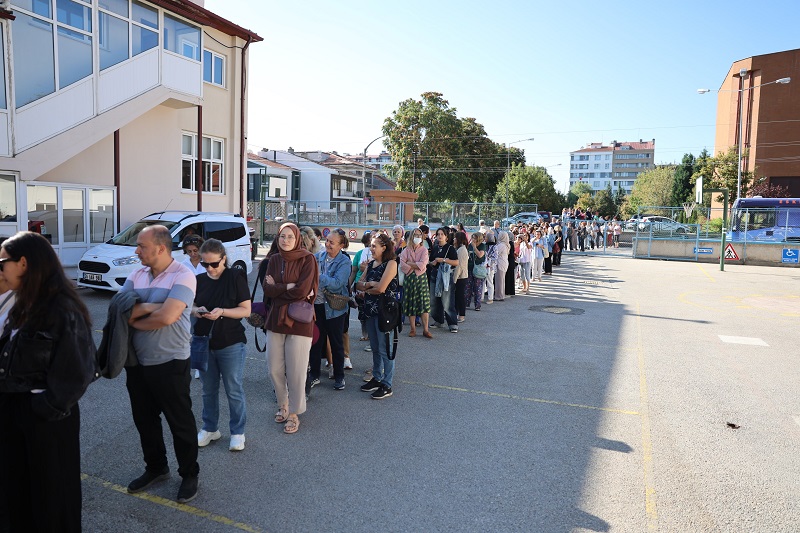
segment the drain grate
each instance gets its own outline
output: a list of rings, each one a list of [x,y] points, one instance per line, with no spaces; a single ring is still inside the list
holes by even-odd
[[[599,281],[597,281],[583,280],[583,283],[589,285],[602,285],[603,282]]]
[[[533,306],[529,307],[529,310],[537,312],[543,312],[552,314],[565,315],[579,315],[584,314],[585,310],[583,309],[549,305],[542,305],[540,306]]]

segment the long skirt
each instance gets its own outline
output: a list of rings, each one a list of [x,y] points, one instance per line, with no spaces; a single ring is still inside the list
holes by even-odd
[[[419,316],[425,313],[429,313],[431,308],[430,301],[430,292],[426,275],[419,276],[414,274],[411,274],[404,277],[402,309],[403,314],[407,316]]]

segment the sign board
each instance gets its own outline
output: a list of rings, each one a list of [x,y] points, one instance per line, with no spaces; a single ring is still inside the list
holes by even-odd
[[[695,247],[694,249],[694,253],[697,254],[713,254],[713,248],[701,248]]]
[[[782,253],[782,263],[798,263],[798,259],[800,256],[800,251],[796,249],[783,248]]]
[[[733,246],[731,243],[728,243],[725,249],[724,254],[724,259],[726,260],[739,261],[740,259]]]
[[[348,235],[349,239],[356,239],[357,237],[357,232],[355,229],[351,229],[350,231],[349,229]]]
[[[330,233],[330,228],[325,227],[322,231],[322,236],[325,238],[327,238]]]

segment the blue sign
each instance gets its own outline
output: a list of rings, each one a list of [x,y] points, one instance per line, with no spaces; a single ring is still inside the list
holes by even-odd
[[[798,259],[800,258],[800,252],[796,249],[792,249],[784,248],[782,251],[782,263],[798,263]]]
[[[699,248],[695,247],[694,249],[694,253],[697,254],[712,254],[713,252],[713,248]]]

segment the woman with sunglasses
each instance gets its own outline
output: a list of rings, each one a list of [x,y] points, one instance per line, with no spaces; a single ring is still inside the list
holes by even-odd
[[[240,319],[249,317],[251,310],[250,292],[243,270],[226,268],[226,253],[224,244],[216,239],[207,239],[200,248],[201,265],[207,272],[197,276],[196,296],[192,313],[197,320],[194,326],[194,334],[200,336],[210,336],[208,364],[207,370],[200,372],[203,388],[202,428],[198,435],[198,446],[203,447],[220,438],[219,423],[219,388],[221,379],[224,386],[229,406],[230,451],[242,451],[245,446],[246,405],[243,384],[246,336]]]
[[[271,298],[271,305],[266,321],[269,370],[278,401],[279,409],[275,416],[275,423],[285,423],[284,433],[295,434],[299,428],[299,415],[306,411],[305,387],[314,325],[313,320],[308,322],[296,320],[289,313],[290,304],[306,301],[318,291],[318,268],[316,258],[303,247],[300,229],[294,223],[283,223],[278,234],[278,253],[270,259],[263,287],[265,297]]]
[[[423,245],[424,240],[423,233],[418,227],[412,231],[408,244],[403,250],[400,256],[400,269],[404,273],[403,296],[402,302],[403,314],[409,317],[410,330],[409,337],[416,337],[416,317],[421,317],[421,323],[423,327],[423,337],[432,338],[429,328],[430,295],[426,272],[428,260],[428,251]]]
[[[0,277],[16,295],[16,300],[8,315],[7,323],[0,336],[0,456],[0,489],[8,515],[9,531],[81,531],[80,416],[78,402],[98,372],[89,312],[63,271],[59,259],[49,242],[38,233],[20,232],[3,242],[0,248]]]

